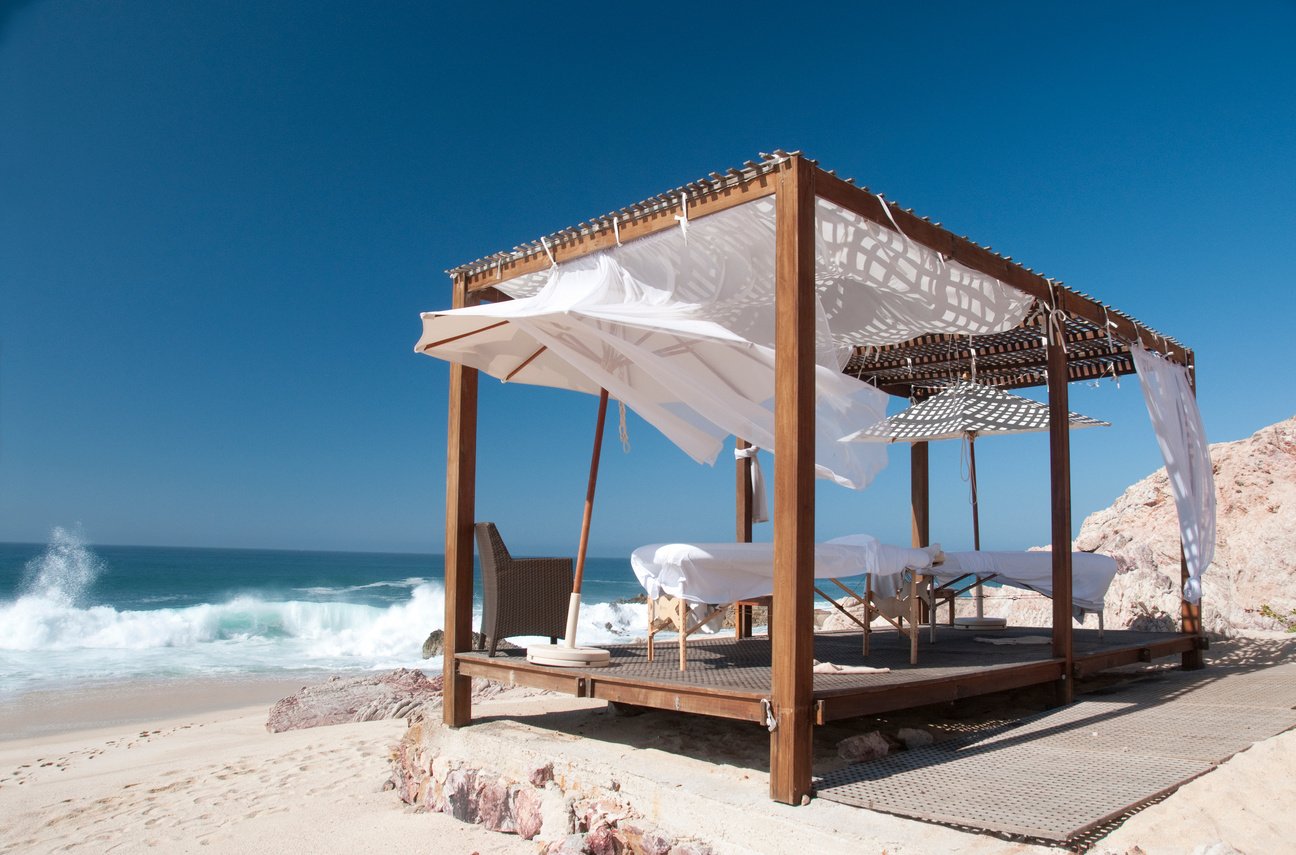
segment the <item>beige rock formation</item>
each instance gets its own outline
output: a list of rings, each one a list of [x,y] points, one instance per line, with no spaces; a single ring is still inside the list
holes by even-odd
[[[1283,614],[1296,607],[1296,421],[1295,417],[1264,428],[1247,439],[1210,446],[1217,493],[1217,543],[1214,561],[1203,576],[1203,618],[1206,631],[1228,635],[1241,631],[1278,629],[1276,622],[1258,613],[1264,604]],[[1107,596],[1106,618],[1109,626],[1126,626],[1142,614],[1179,614],[1179,547],[1176,514],[1164,468],[1132,486],[1109,508],[1087,517],[1076,540],[1076,549],[1101,552],[1115,557],[1121,569]]]

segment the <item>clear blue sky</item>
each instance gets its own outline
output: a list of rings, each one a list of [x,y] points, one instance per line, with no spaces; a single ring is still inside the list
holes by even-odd
[[[421,311],[449,305],[446,269],[779,148],[798,148],[908,207],[1126,311],[1198,350],[1201,409],[1212,441],[1234,440],[1296,412],[1289,353],[1293,297],[1290,251],[1296,229],[1296,7],[1291,2],[1147,4],[746,4],[710,17],[699,4],[563,5],[297,2],[0,2],[0,541],[45,541],[52,526],[80,524],[91,542],[440,552],[443,540],[447,366],[412,353]],[[483,379],[478,517],[497,520],[517,551],[575,552],[595,399]],[[732,463],[702,468],[632,419],[632,452],[623,454],[609,431],[592,543],[594,554],[622,555],[641,542],[732,538]],[[1134,377],[1120,385],[1072,386],[1072,407],[1116,424],[1073,435],[1076,523],[1161,464]],[[1047,439],[1028,435],[979,443],[985,544],[1013,548],[1048,541]],[[907,451],[899,448],[888,471],[862,495],[823,485],[818,498],[821,536],[864,531],[907,543]],[[957,443],[933,453],[934,535],[953,548],[971,545]]]

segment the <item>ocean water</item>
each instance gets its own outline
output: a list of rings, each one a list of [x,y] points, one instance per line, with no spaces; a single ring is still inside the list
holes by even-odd
[[[55,529],[48,544],[0,544],[0,700],[30,691],[135,679],[164,680],[203,677],[271,676],[286,672],[383,670],[403,666],[439,671],[441,659],[422,660],[420,647],[430,631],[442,628],[444,615],[444,563],[440,555],[352,553],[108,546],[89,546],[72,531]],[[643,635],[647,613],[643,605],[616,603],[641,592],[626,558],[588,558],[585,571],[580,642],[594,644],[624,642]],[[481,580],[477,580],[473,627],[479,626]]]

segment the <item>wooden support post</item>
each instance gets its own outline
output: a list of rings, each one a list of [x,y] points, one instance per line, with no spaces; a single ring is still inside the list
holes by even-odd
[[[1181,631],[1185,634],[1200,635],[1202,631],[1201,611],[1202,607],[1201,601],[1194,603],[1182,598],[1183,587],[1189,579],[1189,573],[1182,541],[1181,542],[1181,586]],[[1205,666],[1202,648],[1196,644],[1192,649],[1181,653],[1181,667],[1185,670],[1196,670]],[[1190,387],[1195,398],[1197,391],[1196,384],[1195,357],[1189,372]]]
[[[1185,634],[1197,636],[1202,635],[1201,609],[1201,600],[1194,604],[1182,598],[1182,591],[1189,578],[1186,556],[1181,542],[1181,631]],[[1196,670],[1205,667],[1202,646],[1195,645],[1192,649],[1185,651],[1181,654],[1181,669],[1186,670]]]
[[[1072,623],[1072,544],[1068,380],[1067,360],[1064,340],[1057,340],[1054,324],[1050,323],[1048,350],[1048,398],[1049,406],[1052,572],[1052,655],[1066,660],[1058,689],[1059,704],[1070,704],[1074,691],[1071,678],[1074,658]]]
[[[929,446],[927,442],[911,443],[911,543],[914,548],[930,546],[929,515]]]
[[[443,721],[449,726],[458,728],[471,722],[471,678],[459,673],[455,659],[456,653],[471,650],[473,590],[473,537],[475,518],[475,475],[477,427],[478,371],[453,362],[450,366],[449,395],[449,419],[447,439],[445,580]],[[457,308],[477,301],[468,294],[463,278],[455,278],[453,304]]]
[[[928,546],[930,542],[929,519],[929,447],[927,442],[911,443],[911,545],[916,548]],[[921,619],[926,620],[929,616],[929,610],[935,605],[922,602],[920,612]]]
[[[776,269],[775,424],[774,575],[772,629],[772,706],[776,725],[771,735],[770,790],[773,800],[796,805],[809,796],[812,770],[814,474],[815,440],[815,315],[814,262],[815,211],[814,168],[801,157],[793,156],[779,169],[776,186]]]
[[[752,458],[737,458],[735,491],[736,503],[736,542],[751,543],[753,534],[753,495],[751,477],[753,462]],[[747,638],[752,636],[752,624],[753,606],[747,605],[735,604],[735,635],[739,638]],[[740,451],[751,447],[745,439],[737,438],[736,446]]]

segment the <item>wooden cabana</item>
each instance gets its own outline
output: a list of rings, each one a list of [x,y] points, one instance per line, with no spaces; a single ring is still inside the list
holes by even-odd
[[[1050,424],[1051,543],[1072,544],[1067,382],[1135,372],[1130,346],[1139,342],[1192,371],[1193,352],[1120,312],[1070,289],[841,178],[802,155],[780,151],[534,242],[450,270],[455,308],[510,298],[495,287],[501,282],[675,228],[682,203],[693,222],[760,198],[773,197],[775,217],[775,412],[773,452],[777,460],[772,511],[775,560],[768,691],[709,685],[696,674],[678,679],[633,668],[613,675],[532,666],[516,657],[493,659],[471,652],[478,371],[457,363],[451,364],[447,472],[444,721],[453,728],[472,721],[470,678],[480,676],[646,706],[760,721],[770,727],[770,793],[774,800],[795,805],[810,793],[812,727],[827,720],[1041,683],[1055,684],[1059,703],[1071,701],[1073,677],[1105,668],[1178,652],[1186,669],[1202,666],[1200,603],[1182,602],[1182,632],[1159,637],[1144,634],[1077,653],[1072,623],[1071,549],[1053,550],[1052,646],[1049,655],[985,669],[941,672],[900,685],[835,685],[816,693],[814,675],[813,566],[815,506],[815,230],[817,201],[821,199],[939,253],[942,258],[1002,282],[1035,299],[1035,308],[1015,329],[986,335],[925,334],[900,343],[856,348],[843,370],[893,395],[922,398],[959,379],[975,365],[978,381],[1006,388],[1047,386]],[[913,545],[928,546],[928,459],[926,443],[917,443],[910,456]],[[751,540],[750,459],[737,462],[737,540]]]

